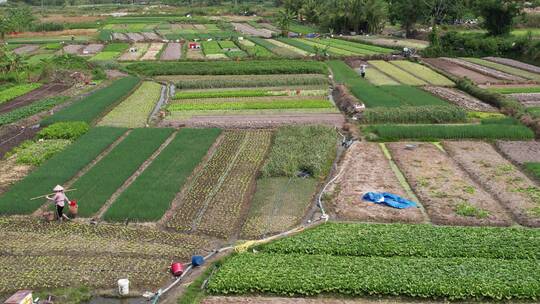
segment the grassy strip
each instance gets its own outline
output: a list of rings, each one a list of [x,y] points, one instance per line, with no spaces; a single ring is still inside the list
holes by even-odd
[[[62,121],[84,121],[90,124],[102,114],[106,110],[133,90],[139,83],[139,79],[131,76],[117,80],[107,87],[99,90],[84,98],[74,103],[70,106],[41,121],[41,124],[46,125]]]
[[[101,207],[111,196],[140,166],[163,142],[174,131],[171,129],[135,129],[117,146],[106,156],[84,175],[74,183],[73,188],[77,188],[76,197],[79,202],[79,214],[84,217],[90,216],[96,213]]]
[[[375,67],[385,73],[389,75],[400,82],[406,85],[417,86],[426,85],[427,83],[423,80],[422,80],[403,70],[385,61],[379,60],[369,61],[369,64]]]
[[[140,221],[156,221],[164,215],[177,192],[179,192],[187,178],[204,156],[221,131],[217,129],[182,129],[173,140],[158,156],[152,163],[114,203],[105,214],[104,219],[111,221],[121,221],[127,218]],[[149,202],[153,204],[149,209]]]
[[[286,86],[320,85],[328,85],[328,79],[325,75],[313,74],[292,74],[290,75],[250,75],[233,77],[220,75],[218,76],[204,76],[191,78],[187,78],[176,80],[175,82],[178,89],[198,89],[219,88],[250,87],[263,87]]]
[[[292,109],[315,108],[334,108],[333,104],[326,100],[318,100],[300,100],[296,101],[292,100],[288,101],[269,101],[259,102],[255,101],[243,102],[239,101],[237,102],[219,102],[211,103],[189,102],[171,104],[166,108],[170,111],[180,111],[203,110],[236,110],[259,109]]]
[[[497,63],[482,59],[478,58],[461,58],[467,61],[497,70],[517,76],[529,79],[540,82],[540,75],[535,73],[509,66],[503,64]]]
[[[261,170],[264,177],[275,177],[284,176],[295,177],[299,171],[305,171],[317,178],[324,178],[328,173],[335,157],[336,139],[336,133],[333,128],[324,126],[317,126],[291,127],[280,127],[277,131],[275,135],[272,147],[266,162]]]
[[[342,255],[353,256],[379,256],[390,257],[395,256],[447,258],[452,257],[475,258],[526,259],[540,260],[540,253],[537,249],[540,245],[540,230],[515,228],[481,227],[460,227],[421,225],[391,224],[356,224],[328,223],[297,235],[260,246],[259,251],[288,254],[292,253]]]
[[[491,87],[487,88],[488,91],[496,93],[505,94],[527,93],[540,93],[540,86],[528,86],[526,87]]]
[[[520,125],[492,124],[468,125],[390,125],[376,125],[368,127],[367,131],[376,134],[378,141],[392,141],[404,139],[408,139],[434,141],[441,139],[496,139],[519,140],[529,140],[534,139],[534,134],[531,130],[524,126]]]
[[[384,86],[380,88],[386,92],[391,94],[401,100],[401,105],[420,106],[426,106],[430,105],[435,106],[449,106],[449,103],[427,92],[417,88],[410,86],[401,85],[397,86]]]
[[[409,106],[389,108],[384,108],[380,107],[374,108],[369,108],[364,111],[362,117],[362,122],[370,124],[373,123],[452,123],[466,122],[467,118],[467,114],[463,109],[453,106],[427,105],[429,106]]]
[[[365,49],[365,48],[360,47],[360,45],[356,43],[351,42],[350,44],[344,43],[343,44],[341,40],[333,39],[314,39],[314,41],[323,45],[333,47],[344,50],[356,53],[362,55],[373,55],[378,53],[378,52]]]
[[[15,98],[23,95],[35,89],[39,88],[42,84],[38,83],[30,83],[26,84],[22,84],[11,87],[4,90],[0,91],[0,104],[4,103],[11,100]]]
[[[391,64],[396,66],[400,68],[429,83],[430,84],[440,86],[453,86],[456,84],[444,76],[435,72],[427,67],[420,64],[415,63],[408,61],[399,60],[397,61],[390,61]]]
[[[184,92],[180,91],[175,94],[174,99],[187,99],[210,98],[238,97],[253,97],[276,96],[288,96],[287,92],[274,92],[266,90],[230,90],[226,91],[212,91],[190,92]]]
[[[92,129],[78,140],[63,151],[52,158],[21,181],[10,188],[0,199],[0,214],[27,214],[32,212],[38,208],[43,204],[43,200],[36,200],[30,201],[30,198],[49,193],[56,184],[61,184],[66,182],[93,160],[108,146],[121,136],[127,130],[118,128],[99,127]]]
[[[334,60],[327,62],[328,66],[332,69],[334,80],[339,83],[344,83],[350,90],[352,94],[363,102],[368,107],[375,107],[379,106],[386,107],[394,107],[401,106],[402,102],[396,97],[384,91],[379,87],[374,86],[358,76],[357,73],[342,61]]]
[[[530,162],[532,163],[526,163],[525,166],[526,170],[528,171],[540,181],[540,163],[534,162]]]
[[[101,125],[132,128],[145,126],[150,115],[161,95],[161,85],[155,82],[146,81],[130,96],[127,98],[104,117],[98,124]]]
[[[338,45],[347,45],[353,47],[370,51],[375,53],[379,53],[388,54],[394,52],[394,50],[392,49],[387,48],[374,45],[364,44],[366,43],[360,43],[353,41],[345,40],[347,39],[332,38],[331,41]]]
[[[256,61],[245,61],[241,63],[224,61],[216,62],[157,62],[147,63],[143,62],[128,64],[127,69],[133,72],[148,76],[163,75],[223,75],[272,74],[327,74],[327,69],[324,63],[316,61],[284,60],[272,60]]]
[[[0,126],[8,124],[31,116],[41,112],[46,111],[61,103],[65,102],[68,98],[64,96],[54,97],[45,99],[11,111],[0,115]]]
[[[497,299],[537,299],[540,295],[540,270],[536,260],[505,260],[474,258],[421,258],[399,257],[388,258],[382,257],[361,257],[293,254],[289,255],[262,253],[244,253],[230,258],[211,279],[208,288],[210,292],[223,294],[268,293],[291,296],[296,295],[340,294],[351,295],[399,295],[415,297],[447,298],[453,300],[476,298]]]

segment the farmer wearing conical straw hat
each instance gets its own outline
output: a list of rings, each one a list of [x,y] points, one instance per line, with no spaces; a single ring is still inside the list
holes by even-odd
[[[66,202],[69,202],[69,200],[65,194],[64,192],[64,188],[62,186],[58,185],[53,189],[54,195],[52,196],[46,196],[47,199],[55,202],[57,215],[60,222],[62,222],[63,217],[64,218],[68,220],[70,219],[63,212],[64,207]]]

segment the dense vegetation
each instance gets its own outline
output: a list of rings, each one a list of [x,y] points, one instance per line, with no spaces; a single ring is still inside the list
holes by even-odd
[[[410,106],[386,108],[384,107],[368,108],[362,114],[362,122],[367,123],[452,123],[465,122],[467,118],[467,114],[463,109],[453,106],[440,106],[437,105],[433,106],[412,107]]]

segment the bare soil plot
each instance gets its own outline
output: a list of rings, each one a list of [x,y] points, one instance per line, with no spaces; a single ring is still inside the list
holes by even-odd
[[[280,297],[258,296],[245,297],[233,296],[210,296],[201,301],[202,304],[275,304],[417,304],[421,303],[425,304],[448,303],[445,301],[423,301],[413,300],[415,301],[402,300],[398,298],[383,298],[349,299],[324,297],[314,298],[288,298]]]
[[[189,49],[188,47],[186,57],[188,59],[204,59],[205,57],[205,56],[202,51],[202,49]]]
[[[40,32],[22,32],[14,34],[9,34],[8,37],[13,38],[31,38],[47,36],[45,37],[57,36],[93,36],[97,34],[97,29],[71,29],[67,30],[58,31]]]
[[[161,55],[160,60],[179,60],[181,57],[181,53],[182,45],[179,43],[174,42],[172,43],[168,43]]]
[[[535,107],[540,106],[540,93],[516,93],[514,94],[508,94],[513,98],[514,98],[523,105],[527,107]]]
[[[17,164],[15,155],[10,157],[6,159],[0,160],[0,195],[4,193],[10,186],[22,179],[31,171],[33,167],[29,165],[23,164]]]
[[[25,45],[17,48],[13,50],[14,53],[18,55],[30,54],[31,53],[39,49],[41,45],[37,44],[32,44],[34,45]]]
[[[468,176],[449,155],[430,143],[408,143],[400,142],[388,144],[394,159],[422,202],[432,222],[436,224],[449,225],[482,225],[507,226],[512,224],[512,220],[501,205]]]
[[[139,59],[142,60],[155,60],[158,58],[156,58],[159,52],[160,52],[164,45],[164,43],[152,43],[145,54]]]
[[[499,200],[500,200],[513,215],[520,224],[533,227],[540,227],[540,188],[524,174],[498,153],[495,150],[490,144],[482,142],[465,142],[445,142],[444,145],[455,160],[472,176],[477,180]]]
[[[540,142],[536,141],[497,141],[496,146],[505,156],[514,162],[519,164],[523,164],[529,162],[540,162]]]
[[[63,47],[63,52],[69,54],[79,54],[84,47],[84,45],[77,44],[73,44],[71,45],[67,45]]]
[[[445,60],[440,58],[424,58],[423,61],[437,68],[445,71],[457,77],[466,77],[468,78],[477,84],[498,83],[502,83],[505,81],[492,77],[483,74],[463,67],[454,63]]]
[[[99,20],[106,18],[107,17],[101,16],[70,16],[51,14],[40,18],[41,23],[42,22],[47,22],[68,23],[72,23],[91,22]]]
[[[118,60],[123,61],[130,61],[137,60],[145,53],[149,46],[147,43],[135,43],[133,46],[120,56]],[[134,53],[129,50],[133,48],[137,49]]]
[[[140,34],[142,34],[146,40],[151,41],[155,41],[162,40],[162,38],[160,36],[153,32],[144,32]]]
[[[40,128],[23,127],[7,125],[0,128],[0,159],[4,157],[5,154],[10,151],[15,147],[21,144],[21,143],[34,137],[40,129]]]
[[[102,44],[90,44],[88,45],[82,49],[82,55],[94,55],[100,52],[104,47],[104,45]]]
[[[460,59],[454,58],[449,58],[443,57],[442,59],[459,65],[466,68],[498,79],[516,82],[527,82],[526,79],[487,67],[477,64]]]
[[[507,65],[513,67],[518,68],[529,71],[535,73],[539,73],[540,75],[540,67],[533,65],[521,62],[516,60],[504,58],[496,57],[487,57],[483,59],[485,59],[490,61]]]
[[[358,142],[346,151],[343,162],[340,167],[344,168],[342,175],[338,178],[330,190],[333,195],[330,206],[339,219],[380,222],[394,222],[417,223],[424,221],[422,211],[418,208],[410,208],[401,210],[389,207],[384,205],[363,201],[362,196],[367,192],[389,192],[410,199],[391,168],[390,163],[377,143]]]
[[[130,40],[129,39],[128,36],[125,35],[127,34],[115,32],[111,34],[113,35],[112,36],[113,40],[126,41]]]
[[[50,96],[56,95],[70,87],[66,84],[58,83],[51,83],[42,86],[24,95],[18,97],[8,102],[4,103],[0,105],[0,114],[6,113],[21,107]]]
[[[205,25],[201,24],[194,24],[193,27],[197,30],[203,30],[203,31],[207,29]]]
[[[145,37],[139,33],[126,33],[126,35],[129,39],[130,40],[135,42],[144,41],[145,39]]]
[[[444,87],[430,86],[424,86],[423,89],[435,95],[456,105],[465,109],[473,111],[490,112],[498,112],[498,109],[478,99],[459,90],[451,88]]]
[[[267,38],[271,38],[272,36],[273,31],[266,29],[257,29],[254,27],[246,23],[231,23],[234,27],[236,31],[241,33],[243,34]]]
[[[164,122],[164,126],[173,126],[210,127],[235,128],[266,128],[284,125],[308,125],[317,124],[332,125],[340,128],[345,122],[345,118],[342,114],[316,113],[299,113],[297,114],[251,115],[222,115],[194,116],[184,120]]]

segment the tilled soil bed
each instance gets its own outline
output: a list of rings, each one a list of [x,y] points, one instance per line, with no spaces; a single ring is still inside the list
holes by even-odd
[[[16,156],[12,156],[6,159],[0,160],[0,195],[7,191],[8,188],[13,184],[17,182],[23,178],[31,171],[33,167],[29,165],[21,164],[17,164],[16,160]]]
[[[90,44],[86,46],[85,46],[83,50],[81,51],[83,55],[94,55],[100,52],[101,52],[104,47],[104,45],[102,44]]]
[[[504,155],[515,163],[522,164],[529,162],[540,162],[540,142],[536,141],[497,141],[496,146],[502,153]]]
[[[41,99],[55,95],[67,89],[69,86],[65,84],[59,83],[50,83],[52,84],[47,84],[24,95],[18,97],[8,102],[4,103],[0,105],[0,114],[6,113],[18,108],[25,106]]]
[[[457,77],[466,77],[468,78],[477,84],[496,83],[504,83],[504,81],[493,77],[488,76],[472,70],[463,67],[451,62],[445,60],[440,58],[424,58],[423,61],[437,68],[445,71]]]
[[[25,141],[33,138],[40,129],[40,128],[13,126],[8,125],[0,128],[0,159],[3,158],[6,153],[10,151],[15,147]]]
[[[455,160],[474,178],[478,181],[505,206],[513,215],[520,224],[533,227],[540,227],[540,188],[507,160],[502,157],[490,144],[482,142],[472,142],[464,141],[462,142],[445,142],[444,145]]]
[[[423,89],[452,103],[467,110],[475,111],[490,112],[499,112],[496,108],[476,98],[456,89],[444,87],[430,86],[424,86]]]
[[[477,64],[465,60],[454,58],[443,58],[443,59],[459,65],[468,69],[496,78],[503,80],[515,82],[526,82],[527,80],[523,78],[516,76],[503,72],[487,67]]]
[[[179,43],[168,43],[161,55],[161,60],[177,60],[181,58],[181,51],[182,45]]]
[[[540,106],[540,93],[517,93],[515,94],[508,94],[513,98],[514,98],[523,105],[527,107],[535,107]]]
[[[331,189],[335,197],[332,199],[331,208],[340,219],[380,222],[394,222],[417,223],[424,221],[422,212],[419,208],[397,209],[392,208],[385,205],[372,203],[362,200],[362,196],[367,192],[388,192],[396,194],[402,197],[410,199],[390,166],[389,160],[385,156],[378,143],[357,142],[345,154],[343,163],[340,166],[345,169],[342,174]]]
[[[146,38],[142,35],[138,33],[127,33],[125,34],[129,39],[130,40],[135,42],[144,41],[145,39]]]
[[[14,53],[18,55],[22,55],[29,54],[39,49],[41,45],[37,44],[33,44],[31,45],[25,45],[17,48],[13,50]]]
[[[79,54],[83,48],[84,46],[85,45],[75,44],[70,44],[72,45],[67,45],[63,47],[63,52],[69,54]]]
[[[512,220],[501,205],[468,176],[449,155],[430,143],[409,143],[399,142],[388,145],[394,159],[422,202],[432,222],[436,224],[449,225],[479,225],[508,226],[512,224]]]
[[[332,125],[340,128],[345,122],[343,115],[339,114],[281,114],[279,115],[261,115],[215,116],[194,116],[188,119],[177,121],[166,121],[161,124],[166,127],[177,127],[181,126],[198,127],[211,127],[234,128],[242,128],[246,129],[255,128],[269,128],[282,125],[300,125],[319,124]]]
[[[540,74],[540,67],[518,61],[511,59],[496,57],[486,57],[487,60],[498,63],[507,65],[513,67],[522,69],[528,71]]]

